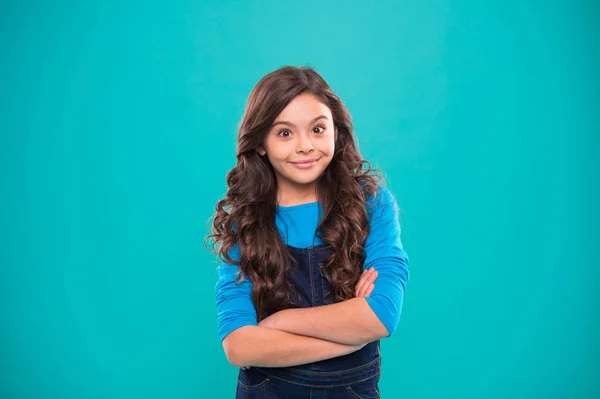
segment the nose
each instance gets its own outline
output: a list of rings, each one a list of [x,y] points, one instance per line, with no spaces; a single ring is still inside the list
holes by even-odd
[[[297,152],[301,153],[305,153],[307,154],[313,151],[314,147],[311,139],[308,137],[304,135],[300,135],[300,138],[298,143]]]

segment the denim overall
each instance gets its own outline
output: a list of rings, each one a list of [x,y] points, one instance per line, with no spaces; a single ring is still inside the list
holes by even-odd
[[[269,398],[320,398],[379,399],[378,385],[381,364],[379,340],[370,343],[354,353],[326,360],[290,367],[277,368],[253,367],[239,372],[236,398],[241,399],[254,398],[258,399]],[[321,264],[330,253],[331,249],[328,244],[301,249],[288,246],[291,254],[296,261],[292,266],[290,279],[300,295],[299,304],[297,295],[293,296],[300,307],[321,306],[337,302],[332,293],[331,286],[321,271]]]

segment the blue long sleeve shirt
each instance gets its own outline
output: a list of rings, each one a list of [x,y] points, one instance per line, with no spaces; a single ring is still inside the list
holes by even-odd
[[[400,318],[406,284],[409,279],[408,258],[400,239],[401,229],[399,224],[397,202],[388,189],[379,186],[376,197],[367,197],[367,208],[369,216],[370,232],[364,246],[365,261],[362,269],[376,268],[378,275],[373,292],[366,300],[374,313],[384,325],[391,336],[396,329]],[[257,326],[257,313],[251,297],[252,282],[246,276],[242,283],[236,285],[235,281],[238,265],[222,262],[218,269],[218,281],[216,285],[216,299],[218,326],[221,341],[234,330],[247,325]],[[294,206],[278,206],[275,219],[277,228],[284,242],[288,245],[298,248],[304,248],[325,243],[315,234],[318,223],[322,215],[322,208],[318,201]],[[235,260],[240,260],[239,246],[233,246],[228,254]]]

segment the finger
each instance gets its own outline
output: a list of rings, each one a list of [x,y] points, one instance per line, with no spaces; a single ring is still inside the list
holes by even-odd
[[[372,268],[365,272],[364,272],[359,281],[356,288],[356,296],[359,297],[363,295],[366,289],[371,282],[370,279],[371,278],[373,273],[374,273],[374,268]]]
[[[369,297],[372,293],[374,289],[374,285],[375,284],[371,283],[368,288],[364,296],[365,297]]]
[[[358,297],[365,297],[369,286],[365,284],[362,288],[360,293]]]
[[[366,281],[366,279],[369,275],[370,274],[370,270],[364,270],[357,284],[355,291],[355,295],[358,297],[362,291],[362,287],[363,287]]]
[[[375,282],[375,281],[378,277],[378,272],[375,270],[369,277],[366,285],[369,286],[367,285]]]
[[[361,296],[365,297],[371,295],[368,291],[372,285],[378,277],[378,271],[374,269],[370,269],[372,270],[366,278],[362,288]]]
[[[366,273],[366,270],[363,270],[362,274],[357,283],[355,289],[355,296],[358,297],[359,295],[359,294],[363,279]]]

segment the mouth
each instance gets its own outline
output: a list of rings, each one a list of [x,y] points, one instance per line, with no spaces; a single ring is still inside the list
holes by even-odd
[[[316,164],[316,163],[320,158],[316,159],[314,159],[301,161],[295,162],[290,162],[296,167],[302,169],[306,169],[310,168]]]
[[[309,159],[311,160],[307,160],[295,162],[290,162],[297,165],[307,164],[310,164],[315,162],[319,160],[317,159]]]

